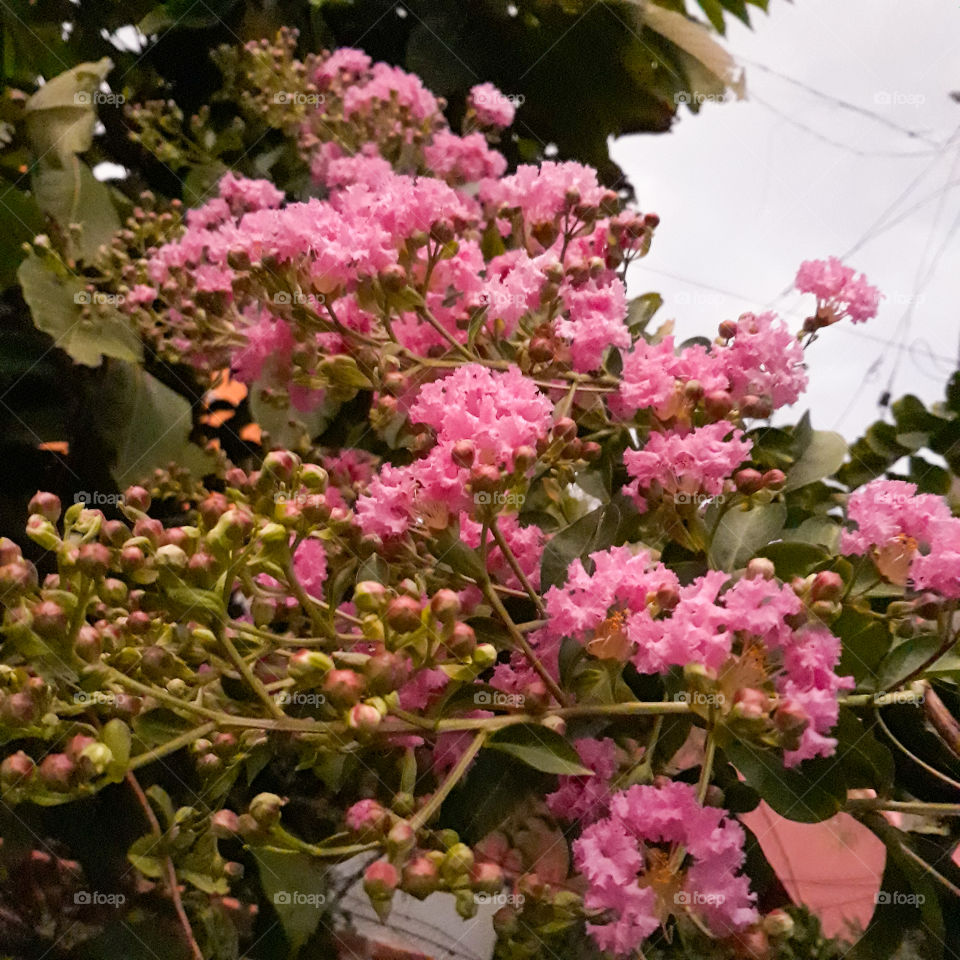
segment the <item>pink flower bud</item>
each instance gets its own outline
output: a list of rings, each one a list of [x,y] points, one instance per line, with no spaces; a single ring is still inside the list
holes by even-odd
[[[399,596],[390,601],[387,607],[386,616],[386,621],[391,628],[402,633],[409,633],[421,626],[421,616],[422,608],[420,602],[409,596]]]
[[[815,575],[811,588],[810,595],[814,601],[838,601],[842,597],[844,589],[844,582],[841,576],[833,571],[821,571]]]
[[[33,775],[35,768],[34,762],[24,751],[20,750],[4,759],[0,767],[0,780],[5,784],[14,786],[23,783]]]
[[[124,491],[123,498],[124,505],[140,511],[145,512],[149,510],[151,503],[151,496],[149,492],[141,486],[131,486]]]
[[[366,868],[364,875],[364,888],[370,900],[387,900],[391,898],[398,885],[400,877],[396,867],[387,860],[377,860]]]
[[[362,677],[351,670],[345,669],[334,669],[329,672],[325,678],[321,689],[325,695],[328,702],[338,709],[345,709],[357,703],[363,691],[364,681]]]
[[[347,718],[347,724],[349,728],[360,733],[368,734],[374,732],[380,724],[382,719],[380,712],[374,707],[368,704],[359,703],[350,708]]]
[[[460,613],[460,600],[456,592],[447,588],[441,588],[431,599],[431,611],[436,619],[445,623],[455,618]]]
[[[28,506],[28,512],[31,514],[38,514],[51,523],[56,523],[61,515],[61,504],[60,500],[56,495],[51,493],[38,491],[31,499]]]
[[[402,889],[418,899],[422,900],[437,890],[439,879],[439,872],[437,867],[427,856],[418,856],[407,862],[403,868],[402,883]]]
[[[236,835],[238,826],[238,816],[234,811],[227,809],[221,809],[212,815],[211,820],[211,830],[214,835],[221,839],[229,839]]]

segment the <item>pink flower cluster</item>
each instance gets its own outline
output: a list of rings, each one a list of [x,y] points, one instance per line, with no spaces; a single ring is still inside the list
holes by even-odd
[[[593,771],[594,776],[560,776],[558,789],[546,797],[546,803],[552,814],[559,820],[578,821],[587,824],[607,814],[611,795],[610,782],[617,769],[616,742],[609,738],[597,739],[583,738],[575,741],[574,746],[584,766]]]
[[[749,455],[752,445],[751,441],[742,439],[744,433],[726,421],[721,421],[686,432],[652,433],[642,451],[625,451],[624,462],[633,481],[623,489],[636,500],[641,510],[646,509],[646,498],[640,491],[647,491],[655,482],[669,495],[683,495],[688,497],[720,495],[724,489],[724,482]]]
[[[847,507],[848,518],[856,527],[842,532],[841,552],[854,555],[872,554],[881,572],[892,582],[904,583],[909,579],[917,589],[928,589],[952,599],[960,597],[960,518],[954,518],[943,498],[930,494],[917,494],[916,484],[901,481],[875,480],[850,494]]]
[[[547,624],[530,639],[547,664],[555,662],[556,650],[562,637],[573,637],[599,656],[631,660],[641,674],[665,673],[673,667],[696,663],[718,672],[731,660],[752,649],[761,652],[767,681],[776,689],[780,704],[787,704],[807,720],[797,748],[784,753],[787,767],[815,756],[831,755],[837,742],[828,736],[838,719],[838,691],[852,688],[852,678],[835,675],[840,656],[840,641],[818,623],[797,628],[791,625],[804,609],[794,590],[773,580],[743,578],[730,585],[730,575],[714,569],[682,587],[674,573],[642,551],[634,553],[629,547],[616,547],[589,555],[593,570],[590,574],[579,559],[571,564],[565,586],[551,588],[546,595]],[[512,674],[502,667],[496,681],[506,688],[518,689],[519,662]]]
[[[530,451],[549,431],[552,420],[552,403],[516,367],[500,373],[479,364],[466,364],[443,378],[424,385],[409,410],[410,421],[427,425],[436,433],[437,443],[426,456],[403,468],[386,465],[357,503],[357,517],[364,534],[387,537],[403,534],[425,506],[445,508],[452,513],[472,513],[476,501],[468,492],[473,474],[464,457],[476,468],[486,468],[498,475],[515,471],[515,456],[522,447]]]
[[[468,104],[474,111],[478,120],[482,124],[496,128],[504,128],[510,126],[513,122],[516,109],[513,99],[506,96],[491,83],[483,83],[474,86],[470,91],[468,98]]]
[[[863,274],[857,275],[853,269],[844,265],[836,256],[822,260],[813,260],[802,262],[794,284],[800,292],[813,294],[818,298],[818,307],[832,311],[831,323],[846,315],[855,323],[863,322],[876,316],[881,295],[877,289],[870,285]]]
[[[753,924],[759,918],[747,878],[738,872],[744,863],[744,833],[741,826],[718,809],[699,805],[693,786],[673,781],[660,786],[634,786],[612,797],[609,816],[590,824],[573,844],[575,863],[590,884],[583,902],[587,910],[609,911],[613,918],[609,922],[588,924],[587,929],[599,948],[619,956],[630,956],[670,916],[690,910],[720,937]],[[681,846],[693,864],[682,870],[670,861],[670,852]]]
[[[728,411],[751,398],[766,398],[772,410],[794,403],[807,386],[802,345],[783,323],[770,312],[757,315],[746,313],[734,323],[725,324],[728,342],[705,349],[701,344],[693,344],[676,353],[672,336],[654,344],[640,339],[624,357],[621,386],[610,404],[614,415],[626,418],[640,410],[651,409],[662,422],[675,417],[682,418],[701,395],[708,399],[707,414],[717,408]],[[693,381],[699,387],[694,396],[685,395],[684,388]]]

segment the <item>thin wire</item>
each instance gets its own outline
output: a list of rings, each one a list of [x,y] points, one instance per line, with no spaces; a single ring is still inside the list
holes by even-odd
[[[923,133],[903,126],[860,105],[842,99],[813,87],[806,83],[784,74],[764,64],[739,56],[738,61],[777,77],[809,93],[838,107],[857,113],[913,139],[919,140],[937,148],[944,145]]]

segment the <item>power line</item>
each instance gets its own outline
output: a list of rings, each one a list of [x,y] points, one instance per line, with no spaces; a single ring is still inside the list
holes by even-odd
[[[840,108],[857,113],[913,139],[919,140],[937,148],[942,147],[941,143],[929,137],[922,132],[905,127],[862,106],[840,98],[825,92],[797,79],[784,74],[764,64],[738,56],[738,61],[742,62],[791,84]]]

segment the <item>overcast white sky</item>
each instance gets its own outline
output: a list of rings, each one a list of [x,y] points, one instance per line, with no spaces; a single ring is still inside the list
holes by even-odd
[[[745,311],[774,307],[797,329],[812,301],[795,293],[783,296],[802,260],[851,253],[845,259],[885,293],[878,318],[854,328],[848,320],[825,331],[808,353],[811,387],[796,411],[811,407],[814,426],[856,436],[879,415],[877,401],[893,375],[893,396],[912,391],[928,402],[939,399],[960,347],[960,106],[948,94],[960,88],[960,5],[946,0],[770,0],[770,14],[754,13],[754,31],[732,20],[726,44],[747,71],[747,100],[705,105],[696,118],[685,111],[670,135],[625,137],[614,144],[613,155],[632,178],[641,208],[658,212],[662,219],[650,254],[630,275],[631,295],[657,289],[667,300],[657,318],[675,317],[679,336],[715,335],[717,322]],[[836,103],[842,100],[875,118]],[[817,96],[791,80],[823,92]]]

